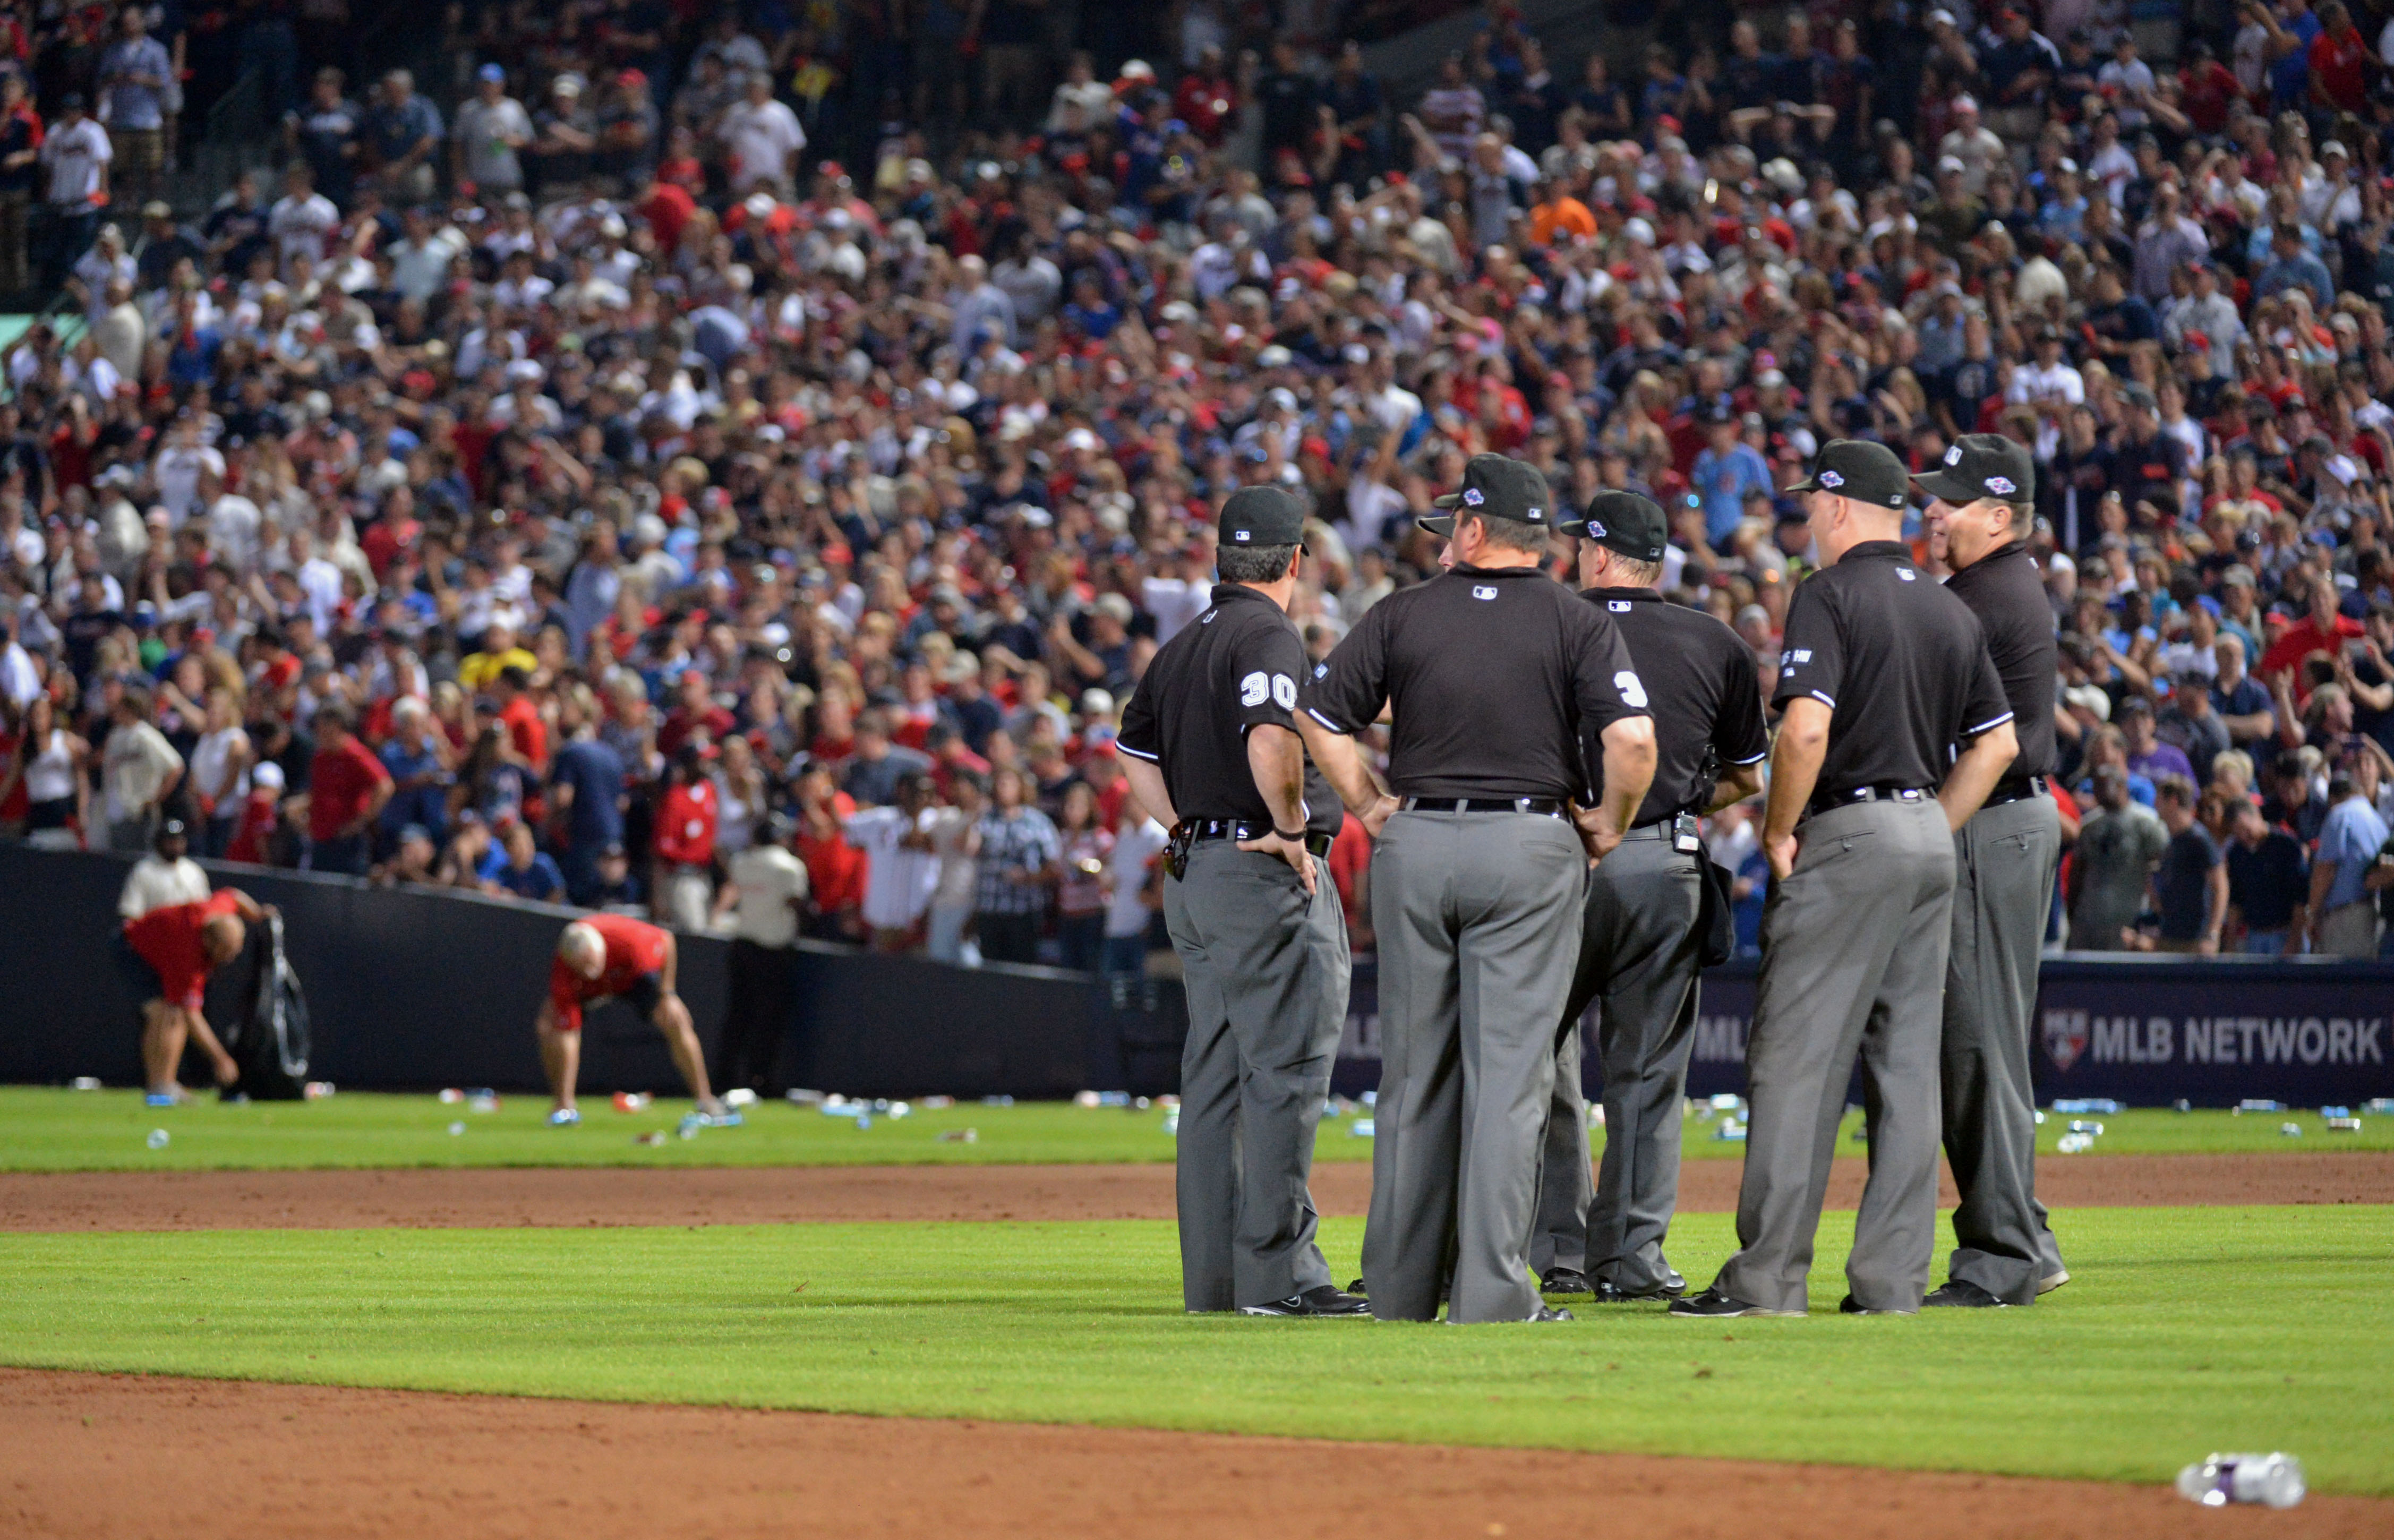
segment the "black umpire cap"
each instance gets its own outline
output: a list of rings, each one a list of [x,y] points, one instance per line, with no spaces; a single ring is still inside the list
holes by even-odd
[[[2035,483],[2034,463],[2028,447],[2002,434],[1970,434],[1960,437],[1946,452],[1940,469],[1914,478],[1921,489],[1947,503],[1961,506],[1990,497],[2024,504],[2032,500]]]
[[[1908,504],[1910,478],[1901,462],[1884,445],[1870,441],[1839,440],[1829,442],[1820,452],[1811,476],[1789,490],[1797,494],[1822,491],[1869,505],[1900,510]]]
[[[1586,538],[1636,561],[1657,562],[1664,559],[1668,536],[1666,517],[1660,506],[1645,496],[1624,491],[1607,490],[1595,494],[1583,516],[1562,520],[1557,526],[1559,533]]]
[[[1302,544],[1306,507],[1295,495],[1277,486],[1259,485],[1240,489],[1225,502],[1217,524],[1220,544],[1253,548]]]
[[[1467,461],[1460,491],[1434,499],[1434,507],[1454,511],[1441,516],[1420,518],[1417,522],[1420,528],[1442,537],[1452,537],[1459,516],[1473,514],[1550,527],[1557,523],[1551,491],[1545,475],[1532,466],[1497,454],[1479,454]]]

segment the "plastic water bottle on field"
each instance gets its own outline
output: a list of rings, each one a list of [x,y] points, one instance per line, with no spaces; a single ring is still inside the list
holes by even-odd
[[[2183,1468],[2177,1480],[2177,1489],[2182,1496],[2205,1506],[2219,1507],[2233,1504],[2260,1504],[2275,1508],[2289,1508],[2300,1503],[2307,1490],[2301,1463],[2292,1455],[2275,1452],[2268,1454],[2213,1454],[2204,1460]]]

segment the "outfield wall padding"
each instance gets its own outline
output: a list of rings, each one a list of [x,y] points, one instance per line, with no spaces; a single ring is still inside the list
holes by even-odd
[[[572,910],[442,890],[379,888],[344,877],[209,862],[212,878],[283,910],[288,954],[309,996],[314,1036],[310,1077],[354,1088],[490,1087],[528,1092],[544,1085],[531,1023],[546,991],[550,954]],[[794,955],[798,1006],[783,1068],[789,1080],[868,1095],[1068,1097],[1089,1084],[1093,1036],[1101,1025],[1088,981],[1059,969],[992,966],[971,970],[805,943]],[[0,846],[0,1082],[54,1084],[93,1074],[114,1086],[138,1083],[138,976],[125,967],[113,914],[130,858]],[[619,1006],[587,1014],[582,1087],[677,1092],[680,1082],[653,1027]],[[719,1033],[729,946],[716,937],[680,936],[677,982],[712,1063]],[[228,1020],[247,1001],[245,970],[236,964],[212,983],[210,1019]],[[1168,1016],[1180,1011],[1177,984],[1158,1001]]]
[[[2394,1095],[2394,966],[2373,963],[2078,956],[2045,963],[2032,1053],[2040,1098],[2110,1097],[2129,1104],[2222,1106],[2255,1098],[2311,1106]],[[336,876],[211,862],[212,875],[284,910],[289,954],[309,994],[316,1040],[310,1075],[354,1088],[541,1087],[532,1028],[556,937],[573,911],[441,890],[384,888]],[[1175,1088],[1186,1002],[1177,980],[1100,981],[1053,968],[990,965],[972,970],[804,942],[794,955],[797,1003],[784,1051],[784,1079],[853,1095],[1059,1098],[1091,1086],[1157,1095]],[[137,986],[119,942],[113,910],[129,858],[0,846],[0,1083],[60,1084],[86,1074],[124,1086],[138,1080]],[[1690,1073],[1691,1094],[1740,1091],[1756,965],[1741,960],[1706,976]],[[679,1088],[654,1029],[618,1007],[591,1012],[585,1037],[584,1091]],[[1348,1095],[1374,1087],[1379,1073],[1375,970],[1360,957],[1334,1085]],[[715,937],[681,937],[679,985],[712,1060],[719,1028],[729,947]],[[243,1007],[248,981],[237,966],[211,987],[210,1016],[222,1020]]]

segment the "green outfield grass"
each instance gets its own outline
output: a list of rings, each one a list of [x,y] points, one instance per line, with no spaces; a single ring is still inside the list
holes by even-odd
[[[2382,1207],[2077,1210],[2062,1230],[2076,1281],[2029,1311],[1929,1311],[1915,1319],[1837,1317],[1847,1219],[1825,1224],[1809,1321],[1683,1322],[1650,1306],[1589,1308],[1572,1325],[1458,1327],[1187,1317],[1179,1312],[1175,1231],[1168,1223],[821,1225],[763,1228],[204,1232],[0,1235],[0,1360],[13,1364],[437,1389],[1409,1441],[1637,1451],[2158,1481],[2211,1449],[2284,1449],[2300,1454],[2319,1488],[2394,1494],[2394,1362],[2384,1288],[2394,1256],[2394,1209]],[[1689,1216],[1675,1228],[1673,1259],[1702,1282],[1732,1244],[1729,1217]],[[1355,1259],[1361,1222],[1329,1221],[1322,1239],[1342,1281]]]
[[[425,1095],[340,1094],[316,1102],[226,1106],[210,1099],[171,1110],[147,1110],[138,1093],[0,1087],[0,1170],[948,1164],[1110,1164],[1170,1161],[1175,1140],[1164,1131],[1164,1111],[1090,1110],[1053,1103],[922,1110],[860,1130],[851,1121],[779,1103],[751,1109],[742,1128],[704,1131],[690,1141],[671,1135],[688,1102],[658,1102],[643,1113],[618,1114],[600,1095],[585,1099],[585,1125],[569,1131],[546,1127],[545,1097],[507,1096],[495,1113],[479,1114]],[[2315,1109],[2282,1114],[2142,1110],[2103,1116],[2098,1153],[2276,1152],[2293,1150],[2394,1150],[2394,1117],[2364,1116],[2361,1133],[2330,1133]],[[1316,1150],[1319,1160],[1368,1160],[1373,1142],[1350,1132],[1358,1114],[1324,1120]],[[1687,1119],[1687,1155],[1703,1158],[1740,1156],[1743,1145],[1717,1139],[1718,1113]],[[2039,1147],[2049,1155],[2072,1119],[2047,1113]],[[1857,1114],[1850,1116],[1841,1148],[1860,1155]],[[970,1128],[979,1136],[974,1143],[942,1142],[939,1135]],[[153,1128],[168,1131],[169,1143],[153,1152],[146,1142]],[[637,1135],[665,1132],[663,1145],[636,1145]],[[2305,1129],[2298,1139],[2279,1132],[2289,1120]]]

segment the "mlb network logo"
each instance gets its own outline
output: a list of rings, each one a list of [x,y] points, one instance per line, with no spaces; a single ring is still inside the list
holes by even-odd
[[[2047,1056],[2065,1073],[2085,1057],[2098,1064],[2384,1064],[2385,1019],[2256,1017],[2188,1017],[2179,1021],[2166,1017],[2102,1016],[2077,1009],[2048,1009],[2042,1014],[2042,1038]]]

